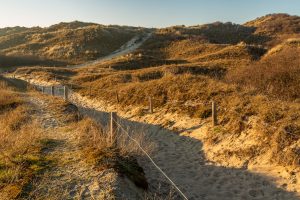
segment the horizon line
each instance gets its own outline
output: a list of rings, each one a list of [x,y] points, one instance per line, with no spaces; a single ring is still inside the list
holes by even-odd
[[[82,23],[89,23],[97,25],[110,26],[123,26],[140,28],[157,29],[167,28],[177,26],[185,26],[189,27],[203,25],[210,24],[218,22],[224,23],[228,23],[228,22],[239,25],[242,25],[250,21],[254,20],[258,18],[267,16],[272,15],[281,14],[285,14],[291,16],[298,16],[300,15],[296,15],[287,13],[271,13],[263,15],[262,15],[250,20],[245,21],[241,23],[237,23],[232,21],[224,21],[220,20],[207,22],[196,24],[172,24],[174,25],[151,27],[138,25],[114,24],[108,24],[95,22],[89,21],[82,21],[77,19],[71,20],[61,21],[57,22],[53,22],[53,24],[42,26],[43,25],[24,26],[20,25],[8,26],[1,27],[0,25],[0,29],[11,28],[19,27],[24,28],[49,28],[49,27],[63,23],[81,22]]]

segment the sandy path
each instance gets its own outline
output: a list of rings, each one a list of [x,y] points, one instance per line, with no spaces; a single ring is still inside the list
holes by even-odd
[[[274,200],[293,200],[300,199],[295,193],[286,191],[285,186],[279,187],[275,185],[276,181],[274,177],[268,177],[264,174],[259,174],[242,169],[235,168],[223,167],[217,164],[207,161],[201,140],[178,134],[162,127],[162,126],[145,123],[133,117],[132,120],[122,119],[121,122],[130,132],[141,133],[145,134],[150,141],[158,146],[152,154],[153,159],[162,169],[176,184],[186,195],[190,199],[217,200],[245,200],[249,199]],[[137,158],[141,166],[143,167],[150,186],[150,192],[155,193],[168,194],[170,190],[170,184],[150,162],[146,157]],[[108,120],[108,115],[109,107],[103,103],[92,101],[91,102],[77,94],[72,95],[71,101],[80,107],[81,112],[105,124]],[[126,113],[118,113],[126,117]],[[182,199],[178,195],[174,199]]]
[[[193,139],[189,137],[185,137],[157,126],[126,121],[123,124],[131,127],[132,131],[137,132],[141,131],[147,135],[151,140],[157,144],[157,149],[153,152],[152,156],[155,161],[168,175],[186,195],[189,199],[226,200],[232,200],[234,199],[241,200],[252,199],[277,200],[299,199],[291,193],[276,187],[269,178],[255,174],[243,169],[227,168],[216,165],[205,160],[205,156],[202,150],[202,146],[201,141]],[[161,184],[167,186],[168,182],[161,175],[155,167],[146,159],[141,157],[140,162],[144,169],[151,186],[154,191],[158,191]],[[163,192],[168,192],[168,187],[165,187]]]
[[[70,66],[67,68],[79,68],[94,65],[98,64],[102,62],[107,61],[116,57],[120,56],[125,55],[134,51],[140,47],[145,41],[151,37],[152,33],[147,33],[147,34],[139,36],[136,36],[126,43],[120,47],[120,48],[109,55],[102,57],[96,60],[84,63],[79,65]]]
[[[274,200],[293,200],[300,199],[295,193],[289,192],[282,188],[277,187],[271,177],[267,177],[261,174],[256,174],[245,169],[223,167],[215,163],[212,163],[206,160],[203,150],[203,146],[200,140],[185,136],[179,134],[166,129],[158,125],[154,125],[132,120],[122,119],[121,124],[132,132],[145,134],[150,141],[156,144],[157,147],[152,154],[152,158],[162,169],[177,185],[186,195],[188,199],[215,200],[245,200],[249,199]],[[167,195],[170,190],[170,184],[150,162],[146,157],[139,157],[139,163],[144,168],[150,187],[150,191],[154,193],[160,193]],[[108,122],[108,113],[102,111],[108,109],[100,106],[102,104],[89,104],[79,99],[73,101],[78,105],[83,105],[80,111],[103,123]],[[182,199],[179,195],[175,195],[175,199]]]
[[[112,189],[110,184],[116,177],[115,172],[106,171],[101,173],[85,163],[80,156],[78,146],[76,142],[76,135],[69,132],[63,131],[62,127],[63,125],[61,121],[55,118],[51,112],[47,108],[47,102],[40,99],[30,98],[30,100],[37,109],[37,116],[41,124],[48,133],[49,137],[50,147],[44,151],[46,156],[54,158],[56,164],[37,179],[32,193],[30,199],[87,199],[99,199],[104,191],[102,191]]]

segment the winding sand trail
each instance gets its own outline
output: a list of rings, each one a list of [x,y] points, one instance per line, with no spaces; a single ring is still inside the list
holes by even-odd
[[[96,60],[92,61],[77,65],[69,66],[67,67],[70,68],[79,68],[94,65],[98,64],[120,56],[125,55],[134,51],[140,47],[143,43],[151,37],[152,33],[152,32],[145,34],[136,36],[134,37],[129,41],[120,47],[119,49],[108,55],[100,58]]]
[[[275,184],[275,177],[267,176],[267,173],[260,174],[249,171],[245,169],[225,167],[207,160],[205,154],[201,140],[190,137],[182,133],[178,133],[170,130],[160,125],[151,124],[143,119],[133,116],[129,117],[128,113],[120,111],[119,114],[120,118],[119,123],[131,134],[144,134],[147,140],[156,145],[151,156],[156,163],[174,182],[190,200],[254,200],[300,200],[299,196],[293,192],[288,192],[284,187],[280,187]],[[59,188],[65,188],[64,183],[70,176],[74,182],[74,177],[79,177],[75,179],[76,191],[85,191],[85,195],[82,199],[90,199],[91,192],[87,189],[94,184],[93,178],[96,172],[91,169],[82,170],[82,165],[77,166],[76,163],[81,161],[74,154],[74,149],[72,145],[65,149],[70,153],[69,157],[60,155],[60,157],[64,157],[71,160],[75,165],[68,165],[72,170],[63,170],[61,174],[45,180],[51,180],[46,185],[55,185]],[[89,99],[73,92],[70,97],[70,101],[78,107],[81,113],[90,117],[103,124],[107,124],[109,120],[109,111],[116,111],[104,102]],[[170,194],[172,186],[145,156],[141,156],[137,158],[139,163],[144,169],[150,188],[150,193],[156,193],[167,198]],[[46,122],[52,120],[47,117],[49,112],[46,107],[42,118]],[[173,188],[173,199],[183,199]],[[58,139],[70,141],[66,135],[57,134]],[[56,122],[50,122],[50,128],[55,128]],[[81,180],[80,172],[83,172],[85,179]],[[57,149],[56,153],[61,153],[61,149]],[[79,197],[81,193],[79,192],[76,197],[75,199]],[[55,172],[60,172],[59,167]],[[63,185],[56,184],[58,181]],[[193,132],[198,131],[197,127]],[[72,194],[73,189],[69,188]],[[53,176],[52,172],[49,177]],[[145,115],[150,117],[150,114]],[[87,179],[86,177],[92,177]]]
[[[83,159],[78,134],[66,125],[64,111],[53,109],[53,105],[49,106],[53,102],[53,98],[35,94],[30,94],[24,93],[24,97],[34,109],[33,116],[40,124],[44,135],[46,136],[45,143],[47,143],[46,148],[43,149],[43,156],[47,159],[51,160],[44,172],[36,176],[29,187],[26,196],[19,199],[45,199],[84,200],[121,199],[137,199],[142,193],[129,181],[125,178],[120,176],[114,169],[99,170],[93,165],[89,164]],[[68,109],[75,109],[75,106]]]
[[[150,141],[155,144],[156,148],[151,155],[153,159],[160,167],[176,184],[190,200],[251,200],[255,199],[266,200],[299,200],[295,193],[289,192],[284,189],[276,186],[272,178],[243,169],[224,167],[206,160],[201,141],[169,130],[159,125],[146,123],[133,117],[129,118],[121,118],[127,114],[119,112],[120,122],[131,134],[142,133]],[[161,194],[166,197],[169,196],[171,185],[145,156],[138,158],[139,164],[143,167],[149,182],[151,192]],[[109,117],[109,111],[108,106],[104,103],[89,101],[75,93],[72,98],[72,102],[80,107],[80,111],[84,114],[89,116],[106,125]],[[175,192],[174,199],[182,199],[182,197]]]
[[[48,136],[49,137],[48,142],[50,147],[44,150],[44,154],[55,159],[55,165],[51,167],[43,174],[38,176],[33,186],[33,190],[30,194],[30,199],[98,199],[103,196],[103,189],[106,188],[107,190],[112,189],[111,184],[116,177],[115,173],[113,172],[106,171],[102,173],[96,170],[91,166],[87,165],[82,159],[78,145],[76,141],[76,135],[63,129],[64,124],[53,115],[53,111],[51,112],[48,108],[48,102],[41,99],[31,97],[30,101],[37,110],[36,115]]]

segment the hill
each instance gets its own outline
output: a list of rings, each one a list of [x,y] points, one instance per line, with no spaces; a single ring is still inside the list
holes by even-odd
[[[76,21],[69,23],[62,23],[45,28],[33,27],[35,28],[29,28],[17,27],[0,29],[0,54],[7,56],[35,57],[41,59],[51,60],[55,62],[81,63],[82,62],[95,59],[109,54],[119,48],[125,43],[135,36],[144,32],[146,30],[142,28],[119,26],[112,26],[114,25],[107,26],[91,23],[85,23]]]
[[[271,14],[267,15],[245,23],[244,25],[248,27],[255,27],[255,33],[258,34],[270,34],[268,35],[277,34],[296,34],[300,33],[300,28],[299,30],[300,22],[300,17],[298,16],[293,16],[286,14]]]
[[[264,16],[248,22],[244,24],[244,25],[248,27],[252,27],[256,28],[254,34],[258,36],[263,36],[267,38],[268,38],[267,43],[266,43],[268,47],[273,47],[277,45],[287,39],[293,37],[298,37],[299,39],[300,29],[300,17],[298,16],[293,16],[286,14],[271,14]]]
[[[117,112],[130,123],[135,120],[143,125],[154,125],[167,131],[163,133],[149,131],[149,135],[157,140],[167,142],[162,144],[162,153],[169,142],[171,147],[170,154],[171,158],[179,158],[174,154],[174,149],[180,149],[181,141],[188,137],[188,144],[184,149],[193,148],[199,151],[203,151],[204,156],[213,166],[218,165],[227,169],[231,167],[243,171],[253,171],[257,174],[273,178],[277,188],[281,188],[285,191],[291,191],[300,194],[299,182],[300,166],[299,146],[300,142],[300,100],[299,31],[298,17],[279,14],[265,16],[241,25],[230,23],[216,23],[186,27],[182,26],[177,26],[160,29],[156,29],[149,39],[138,49],[125,55],[114,57],[113,59],[79,68],[49,68],[41,67],[21,68],[14,72],[17,77],[37,84],[48,85],[65,85],[72,87],[72,91],[81,106],[106,112]],[[218,120],[218,126],[213,126],[211,122],[212,111],[211,106],[212,100],[217,104]],[[167,170],[181,181],[180,172],[185,171],[175,162]],[[265,190],[258,193],[252,192],[246,198],[250,198],[261,195],[262,199],[275,199],[264,196]],[[192,191],[190,181],[193,177],[189,177],[188,181],[183,185],[186,191]],[[196,178],[195,183],[200,183],[201,178],[194,176],[198,171],[189,166],[192,175]],[[153,99],[154,113],[148,111],[149,99]],[[179,141],[173,142],[170,131],[175,133]],[[190,139],[202,143],[198,146],[193,144]],[[194,160],[196,153],[192,156],[185,156]],[[275,27],[286,27],[277,31]],[[194,166],[207,166],[198,163]],[[195,185],[195,192],[200,188]],[[167,159],[160,159],[167,163]]]
[[[158,29],[151,39],[141,48],[144,55],[154,56],[163,62],[157,62],[160,64],[166,61],[162,60],[184,60],[188,59],[194,62],[212,61],[220,63],[224,61],[224,57],[228,56],[229,62],[224,62],[226,66],[238,65],[246,63],[235,62],[236,58],[242,56],[244,61],[257,59],[265,53],[268,49],[272,48],[290,38],[299,38],[299,29],[300,17],[283,14],[274,14],[261,17],[241,25],[228,22],[225,23],[217,22],[209,24],[190,26],[176,26]],[[97,24],[76,21],[68,23],[61,23],[44,28],[36,27],[31,28],[21,27],[13,27],[0,29],[0,55],[18,57],[35,58],[32,63],[42,65],[53,65],[53,63],[61,63],[61,65],[81,63],[107,55],[119,48],[125,43],[135,36],[148,31],[148,29],[144,28],[111,25],[107,26]],[[47,62],[36,62],[36,59],[41,60],[47,60]]]

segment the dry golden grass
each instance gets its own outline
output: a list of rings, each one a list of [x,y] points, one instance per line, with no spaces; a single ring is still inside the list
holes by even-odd
[[[11,91],[7,88],[0,88],[1,95],[0,118],[0,193],[1,199],[13,199],[19,196],[24,191],[24,187],[30,182],[34,175],[40,172],[45,167],[44,165],[46,161],[42,158],[41,153],[42,144],[40,142],[42,138],[41,134],[42,132],[38,123],[33,120],[30,116],[30,109],[26,104],[19,93]]]
[[[300,61],[299,56],[300,52],[300,48],[294,47],[286,47],[280,51],[272,54],[266,57],[258,62],[248,66],[244,67],[238,68],[227,74],[227,79],[232,82],[242,85],[251,86],[257,89],[260,93],[269,95],[279,99],[288,100],[296,100],[300,98]]]
[[[64,66],[70,63],[67,62],[59,61],[48,59],[43,59],[38,57],[30,56],[23,56],[17,55],[13,56],[1,55],[1,52],[0,55],[0,67],[4,67],[7,70],[11,70],[11,67],[28,66],[42,65],[45,66]]]
[[[34,28],[14,30],[4,30],[2,36],[0,33],[0,54],[7,55],[11,55],[8,57],[4,56],[5,60],[1,59],[0,65],[20,66],[41,64],[48,65],[65,65],[69,63],[77,63],[95,59],[101,56],[105,56],[121,47],[125,43],[138,34],[142,33],[145,29],[141,28],[116,26],[107,26],[89,23],[78,22],[76,21],[69,23],[62,23],[46,28]],[[32,55],[38,56],[35,59]],[[16,59],[12,59],[14,55]]]
[[[270,14],[245,23],[246,26],[252,27],[256,27],[256,34],[266,33],[269,34],[284,34],[299,33],[300,20],[300,16],[293,16],[286,14]]]
[[[239,84],[232,85],[218,79],[213,74],[219,74],[218,69],[199,67],[192,68],[188,65],[179,67],[175,65],[163,66],[137,70],[129,70],[123,71],[109,69],[87,70],[78,70],[77,75],[71,78],[69,83],[73,84],[76,91],[85,96],[90,96],[89,87],[92,87],[91,94],[91,98],[98,98],[123,107],[130,105],[146,108],[148,104],[148,96],[155,98],[154,103],[155,109],[163,108],[170,112],[175,112],[188,115],[192,117],[207,120],[211,113],[209,101],[214,100],[218,102],[220,111],[220,123],[223,128],[218,138],[219,141],[231,134],[237,140],[242,132],[249,130],[254,125],[249,125],[249,119],[257,117],[261,120],[257,122],[258,129],[255,134],[257,134],[266,141],[273,141],[272,145],[265,143],[258,143],[247,150],[240,149],[227,155],[238,154],[241,159],[246,159],[255,157],[259,155],[263,152],[268,152],[272,151],[272,158],[269,159],[284,165],[299,165],[296,145],[299,139],[294,139],[292,143],[285,143],[282,145],[281,140],[275,138],[286,137],[293,138],[293,135],[298,135],[299,125],[299,103],[285,102],[277,101],[276,99],[296,100],[299,89],[299,78],[297,78],[297,65],[298,60],[295,51],[291,53],[280,54],[276,60],[266,60],[258,61],[269,65],[261,64],[255,68],[244,70],[237,75],[237,79],[232,79]],[[277,92],[266,90],[264,86],[272,86]],[[215,133],[211,141],[218,141]],[[257,73],[258,76],[249,75],[249,70],[253,73]],[[230,71],[227,76],[233,76],[234,72]],[[118,93],[120,103],[117,102],[116,93]],[[267,78],[255,79],[260,76],[269,77]],[[263,96],[265,94],[273,96],[272,98]],[[240,84],[237,80],[244,81]],[[290,64],[287,68],[286,63]],[[290,84],[288,88],[285,86]]]
[[[121,72],[117,72],[100,76],[100,75],[90,81],[87,79],[76,79],[76,85],[80,85],[78,92],[89,97],[89,86],[92,86],[91,98],[99,98],[114,104],[117,104],[116,92],[118,92],[120,102],[118,103],[120,107],[126,107],[127,105],[138,106],[146,108],[148,104],[148,97],[151,96],[155,98],[154,103],[155,109],[159,109],[163,108],[170,112],[175,112],[183,114],[187,114],[194,118],[200,118],[207,121],[211,114],[210,101],[213,100],[217,101],[219,106],[219,118],[222,129],[219,135],[214,133],[211,136],[212,141],[218,141],[232,136],[237,142],[241,133],[245,131],[250,130],[251,126],[249,120],[256,117],[259,119],[256,124],[255,134],[264,141],[272,141],[272,146],[268,143],[258,143],[248,149],[239,149],[234,152],[231,151],[228,155],[237,154],[240,158],[245,160],[259,156],[263,152],[272,152],[272,157],[269,157],[270,161],[284,165],[299,165],[299,157],[297,154],[297,149],[295,145],[299,142],[299,130],[300,124],[298,112],[300,108],[298,103],[284,102],[278,101],[268,97],[260,95],[256,89],[243,89],[237,85],[233,85],[201,75],[193,74],[188,72],[174,73],[165,73],[163,67],[140,70]],[[280,139],[275,138],[287,137],[286,141],[293,141],[289,143],[282,143]],[[287,138],[295,138],[292,140]]]
[[[222,128],[219,135],[214,133],[211,136],[211,141],[218,141],[232,136],[237,142],[241,133],[251,129],[253,125],[249,120],[256,117],[261,120],[257,121],[255,126],[260,127],[255,129],[254,136],[263,139],[260,141],[272,141],[272,146],[268,143],[258,143],[248,149],[239,149],[234,152],[230,151],[229,155],[237,154],[241,160],[246,159],[254,158],[265,152],[271,152],[270,162],[279,163],[283,165],[299,165],[299,157],[297,154],[297,149],[295,145],[299,142],[299,130],[300,124],[298,112],[300,108],[298,103],[279,101],[269,97],[260,94],[265,93],[254,88],[250,89],[245,88],[241,88],[241,85],[233,85],[217,79],[211,78],[204,73],[193,74],[193,71],[186,70],[181,70],[175,67],[167,66],[171,68],[163,67],[150,68],[141,70],[123,71],[114,71],[98,73],[87,73],[82,78],[80,72],[76,77],[72,78],[75,90],[85,96],[89,96],[89,87],[92,86],[91,97],[104,100],[122,107],[130,106],[138,106],[142,108],[146,108],[148,104],[148,96],[154,97],[154,105],[155,109],[165,109],[169,112],[174,112],[182,114],[186,114],[194,118],[200,118],[207,121],[211,114],[210,101],[213,100],[217,101],[219,106],[219,115],[220,125]],[[282,143],[280,139],[275,138],[287,137],[286,140],[291,141],[287,138],[295,138],[289,143]],[[118,93],[120,103],[117,102],[116,93]],[[295,81],[291,83],[296,87],[298,86]]]
[[[19,68],[14,72],[17,74],[21,74],[24,76],[33,76],[37,79],[40,79],[44,81],[54,81],[55,79],[56,78],[61,80],[66,79],[66,80],[70,79],[68,77],[76,75],[77,73],[69,69],[57,67],[56,68],[50,67],[41,67],[38,66],[34,67],[27,67]]]
[[[263,21],[261,28],[265,27],[264,23],[270,23],[270,30],[275,26],[285,25],[284,36],[269,35],[270,31],[265,35],[258,28],[256,33],[252,26],[261,26],[258,24],[248,23],[245,27],[228,23],[216,23],[202,26],[188,27],[179,26],[158,30],[138,51],[127,57],[118,58],[95,66],[74,70],[74,74],[63,74],[63,70],[59,71],[38,69],[44,78],[55,75],[61,81],[67,84],[72,84],[74,90],[82,95],[116,104],[120,107],[137,106],[141,108],[140,114],[146,114],[142,111],[148,106],[148,97],[153,96],[155,109],[164,109],[168,112],[175,112],[208,121],[211,114],[210,101],[215,100],[219,106],[220,119],[219,134],[214,133],[208,137],[208,142],[213,143],[224,140],[230,136],[237,142],[243,133],[247,134],[254,129],[252,137],[262,139],[255,141],[251,147],[237,149],[233,152],[233,148],[227,151],[228,156],[235,154],[242,160],[252,159],[268,151],[273,157],[269,157],[270,161],[284,165],[299,165],[299,158],[297,146],[299,142],[299,84],[299,71],[298,46],[297,39],[290,42],[282,42],[288,38],[298,38],[299,34],[295,29],[299,18],[275,15],[270,18],[278,19],[273,25],[271,20]],[[264,55],[268,42],[281,42],[283,47],[278,51],[270,52]],[[256,129],[252,123],[253,118],[258,119],[255,123]],[[38,75],[33,69],[32,75]],[[293,49],[286,51],[286,46]],[[286,138],[284,143],[280,138]],[[116,101],[118,92],[119,102]],[[269,141],[264,144],[260,141]],[[287,22],[288,18],[292,22]]]
[[[237,143],[243,132],[253,130],[252,137],[259,139],[252,146],[245,148],[243,147],[237,148],[238,145],[228,146],[228,150],[224,150],[225,154],[229,157],[236,155],[242,160],[254,159],[259,156],[265,153],[270,153],[269,161],[283,165],[299,165],[299,156],[297,153],[297,145],[300,140],[299,130],[300,124],[300,108],[299,103],[294,103],[275,100],[265,96],[259,95],[259,91],[255,90],[241,89],[240,86],[231,85],[219,80],[215,80],[205,76],[195,75],[190,73],[174,74],[169,73],[165,74],[158,68],[154,69],[131,71],[124,73],[114,73],[111,75],[100,76],[92,81],[78,79],[76,83],[75,90],[85,96],[89,96],[89,87],[91,84],[93,89],[91,98],[98,98],[120,106],[125,108],[129,105],[143,108],[147,108],[148,102],[148,96],[155,97],[154,110],[161,109],[166,109],[167,112],[173,112],[189,115],[194,118],[200,118],[209,122],[209,118],[211,114],[210,101],[214,100],[218,102],[219,110],[219,114],[220,130],[215,130],[208,136],[207,141],[212,144],[230,138]],[[117,104],[116,93],[118,91],[120,102]],[[258,119],[253,125],[252,121],[253,117]],[[146,114],[142,112],[139,114]]]
[[[16,107],[22,103],[23,102],[19,94],[10,90],[3,89],[3,86],[0,90],[1,90],[0,103],[0,107],[3,112],[4,109],[8,109]],[[0,82],[0,86],[1,85],[2,82]],[[6,87],[5,85],[4,87]]]
[[[87,162],[91,163],[96,166],[98,170],[113,169],[121,174],[127,176],[131,180],[139,187],[146,189],[148,188],[148,184],[144,174],[143,169],[139,166],[135,157],[138,156],[144,156],[141,151],[134,142],[130,141],[124,133],[118,133],[118,135],[115,135],[112,142],[110,136],[107,131],[97,124],[92,120],[88,118],[84,118],[75,125],[76,127],[75,131],[77,132],[78,136],[78,141],[82,148],[83,156]],[[142,134],[140,134],[133,137],[142,144],[149,153],[151,148],[150,144],[145,142],[145,139]]]

